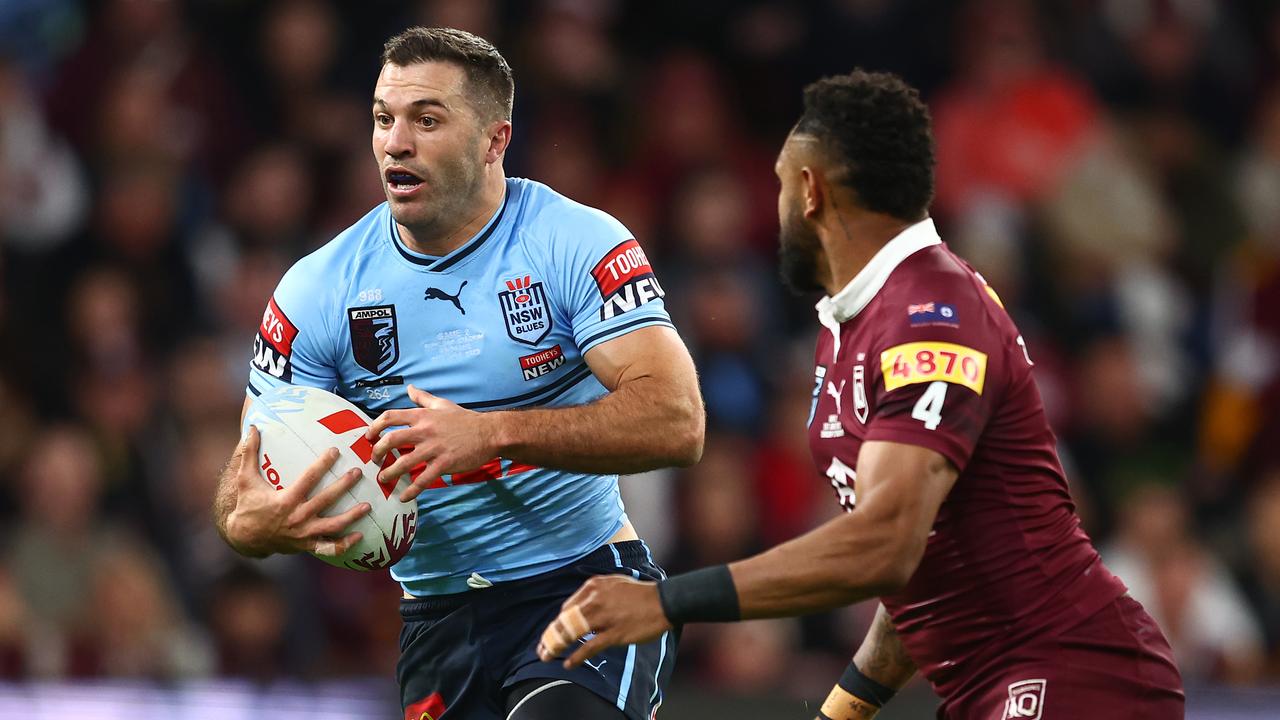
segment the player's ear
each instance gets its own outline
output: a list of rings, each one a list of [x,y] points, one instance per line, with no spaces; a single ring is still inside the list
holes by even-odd
[[[821,214],[825,200],[825,189],[821,180],[821,174],[809,166],[803,166],[801,170],[801,175],[803,199],[803,216],[811,220]]]
[[[502,157],[510,143],[512,132],[512,123],[508,120],[501,120],[489,124],[486,136],[488,140],[488,146],[484,161],[488,164],[497,163]]]

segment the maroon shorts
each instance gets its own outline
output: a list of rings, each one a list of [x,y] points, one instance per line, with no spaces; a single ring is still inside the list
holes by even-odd
[[[941,720],[1167,720],[1181,720],[1184,716],[1184,689],[1169,645],[1158,627],[1139,603],[1125,594],[1082,623],[1050,639],[1035,641],[1010,650],[983,671],[983,681],[956,697],[944,701],[937,714]]]

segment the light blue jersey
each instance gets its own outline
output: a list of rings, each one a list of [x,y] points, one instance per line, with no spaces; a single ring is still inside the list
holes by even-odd
[[[412,252],[403,243],[385,202],[323,247],[298,261],[283,277],[266,310],[254,348],[248,391],[253,394],[286,383],[331,390],[376,415],[386,409],[415,407],[406,394],[407,383],[476,411],[589,403],[607,393],[583,360],[588,349],[647,325],[671,325],[663,300],[663,292],[642,249],[619,222],[605,213],[571,201],[538,182],[508,178],[503,203],[484,229],[446,257],[429,257]],[[615,475],[595,475],[528,467],[497,458],[475,472],[440,478],[419,496],[419,527],[410,553],[391,570],[407,591],[418,596],[459,592],[484,581],[496,582],[529,576],[562,566],[604,544],[626,521]]]

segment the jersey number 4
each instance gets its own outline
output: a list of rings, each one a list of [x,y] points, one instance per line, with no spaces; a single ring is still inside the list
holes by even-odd
[[[925,429],[934,430],[940,425],[942,417],[942,409],[948,385],[945,381],[934,381],[929,385],[913,407],[911,418],[924,422]]]

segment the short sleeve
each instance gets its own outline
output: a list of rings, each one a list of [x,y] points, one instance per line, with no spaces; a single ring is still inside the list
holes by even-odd
[[[333,390],[338,383],[336,359],[333,350],[332,336],[325,324],[324,294],[314,287],[303,264],[299,263],[285,274],[265,308],[253,345],[247,392],[255,397],[266,390],[285,385],[300,385]]]
[[[872,358],[872,414],[868,421],[867,441],[893,441],[930,448],[944,456],[963,471],[993,413],[994,397],[1000,394],[999,374],[1002,370],[1004,354],[999,333],[979,305],[962,308],[950,304],[928,303],[928,310],[917,306],[903,306],[901,315],[885,318],[886,332]],[[913,324],[907,310],[933,314],[940,322]]]
[[[562,222],[556,229],[557,236],[553,252],[559,294],[570,321],[575,342],[583,354],[596,345],[643,327],[654,325],[673,326],[664,305],[665,294],[642,247],[622,224],[608,214],[578,205],[571,219]]]

